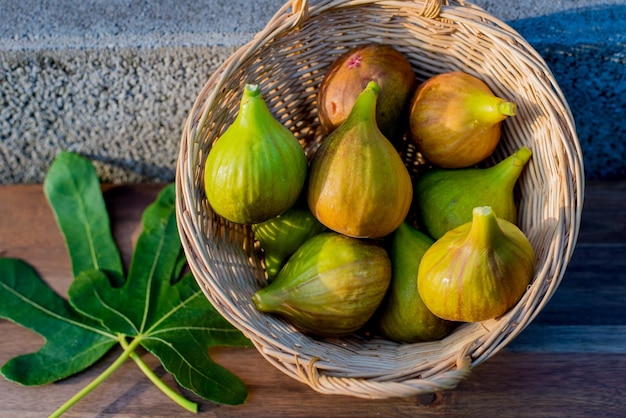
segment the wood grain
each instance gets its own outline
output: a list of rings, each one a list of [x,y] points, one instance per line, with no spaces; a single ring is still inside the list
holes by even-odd
[[[625,182],[597,182],[588,184],[578,245],[560,287],[541,313],[512,343],[486,362],[475,368],[468,379],[460,383],[456,390],[401,399],[365,400],[342,396],[322,395],[283,374],[268,363],[253,349],[218,348],[211,351],[213,359],[241,377],[249,388],[249,398],[245,405],[235,407],[212,404],[181,388],[181,393],[200,404],[199,415],[209,417],[360,417],[393,416],[533,417],[626,416],[626,300],[626,261],[622,258],[626,247],[626,186]],[[0,256],[21,258],[33,265],[55,290],[64,295],[72,279],[66,249],[40,185],[0,186]],[[66,417],[179,417],[196,416],[183,410],[152,385],[132,362],[128,362],[109,379],[70,410]],[[99,374],[120,352],[115,349],[93,367],[64,381],[39,387],[23,387],[0,378],[0,417],[40,417],[48,415]],[[102,186],[112,221],[113,234],[122,252],[124,263],[128,267],[144,208],[152,202],[163,185]],[[0,365],[15,356],[37,350],[43,342],[39,336],[5,320],[0,320]],[[176,387],[174,380],[150,354],[143,352],[143,359],[171,386]]]

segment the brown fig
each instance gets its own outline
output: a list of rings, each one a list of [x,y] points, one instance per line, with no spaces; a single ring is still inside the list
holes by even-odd
[[[418,149],[429,162],[443,168],[462,168],[474,165],[482,161],[492,154],[500,140],[501,130],[501,122],[510,116],[515,116],[517,109],[516,104],[497,97],[483,81],[469,74],[461,72],[450,72],[436,75],[423,82],[416,90],[411,101],[409,119],[409,132]]]
[[[407,169],[395,148],[383,135],[378,128],[375,119],[375,111],[379,88],[375,81],[371,81],[359,96],[347,120],[338,128],[325,138],[313,158],[311,164],[307,195],[309,207],[314,216],[323,224],[334,231],[356,238],[380,238],[393,232],[404,220],[410,208],[412,196],[412,183]]]
[[[326,74],[320,86],[318,96],[318,113],[322,127],[329,133],[341,125],[347,118],[358,96],[370,81],[376,81],[380,88],[380,96],[377,108],[376,117],[379,128],[387,138],[393,142],[406,130],[406,125],[403,121],[407,119],[409,101],[413,92],[417,86],[417,80],[411,65],[405,56],[391,45],[381,44],[368,44],[356,47],[346,52],[336,59]]]

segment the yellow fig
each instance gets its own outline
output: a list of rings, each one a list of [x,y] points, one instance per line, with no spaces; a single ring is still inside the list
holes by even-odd
[[[483,81],[472,75],[461,72],[450,72],[436,75],[428,79],[418,86],[412,98],[410,106],[409,125],[410,138],[414,141],[418,149],[429,162],[443,168],[460,168],[472,166],[482,161],[491,155],[499,142],[501,134],[501,122],[510,116],[516,115],[517,107],[515,103],[495,96],[491,90]]]
[[[417,281],[419,294],[430,311],[441,318],[452,321],[475,322],[497,317],[505,313],[515,305],[523,295],[532,279],[536,262],[533,248],[524,233],[513,223],[498,218],[489,206],[473,208],[473,220],[448,232],[431,246],[424,255],[419,266]]]
[[[358,330],[371,318],[384,296],[391,277],[391,263],[386,251],[374,242],[352,238],[333,232],[324,232],[309,239],[290,257],[275,279],[267,286],[258,290],[253,296],[252,300],[257,310],[266,313],[273,313],[285,318],[298,329],[306,333],[324,337],[342,337]]]
[[[209,152],[205,164],[204,183],[207,199],[215,213],[234,223],[251,224],[263,222],[284,212],[296,203],[305,184],[307,172],[307,159],[303,149],[292,132],[273,117],[262,96],[258,85],[246,84],[241,99],[239,112],[235,120],[217,140]]]

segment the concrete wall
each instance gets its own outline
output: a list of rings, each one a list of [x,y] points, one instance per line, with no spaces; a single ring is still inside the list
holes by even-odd
[[[0,3],[0,184],[41,182],[52,159],[60,149],[76,151],[94,160],[103,181],[116,182],[173,181],[182,125],[195,98],[208,77],[236,48],[252,38],[283,4],[284,0],[198,0],[172,1],[90,0],[69,2],[61,0],[20,0]],[[626,107],[626,0],[573,0],[551,1],[475,0],[477,4],[518,30],[547,61],[574,112],[588,179],[613,179],[626,177],[626,130],[623,123]]]

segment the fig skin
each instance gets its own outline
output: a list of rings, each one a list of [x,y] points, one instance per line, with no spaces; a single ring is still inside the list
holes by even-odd
[[[379,128],[388,139],[394,143],[398,140],[407,129],[408,107],[412,95],[418,84],[416,76],[410,63],[405,56],[391,45],[383,44],[367,44],[355,47],[344,53],[335,60],[327,72],[319,88],[317,105],[320,122],[326,133],[330,133],[341,125],[347,118],[358,96],[371,80],[376,81],[380,88],[380,96],[376,113],[376,118]]]
[[[291,131],[274,118],[261,95],[258,85],[246,84],[241,98],[239,112],[235,120],[217,140],[210,150],[205,163],[204,184],[206,196],[214,212],[233,223],[244,224],[253,224],[263,222],[284,212],[295,204],[303,190],[307,175],[308,163],[304,150]]]
[[[393,232],[404,220],[410,208],[413,192],[412,182],[408,170],[394,147],[378,128],[375,119],[376,103],[380,89],[375,81],[371,81],[359,96],[348,118],[344,123],[325,138],[312,159],[308,184],[307,199],[310,210],[317,219],[331,230],[356,238],[381,238]]]
[[[520,176],[531,157],[532,151],[524,146],[503,160],[493,166],[485,168],[472,168],[450,169],[433,168],[424,172],[416,179],[414,188],[416,204],[416,212],[420,225],[431,237],[438,239],[451,229],[471,221],[473,208],[480,206],[489,206],[497,213],[499,218],[517,224],[517,206],[514,199],[514,189]]]
[[[266,313],[273,313],[283,317],[302,332],[323,337],[342,337],[357,331],[371,318],[383,299],[391,278],[391,262],[387,253],[384,249],[372,241],[355,239],[333,232],[324,232],[309,239],[291,256],[276,278],[267,286],[258,290],[253,296],[252,300],[257,310]]]
[[[450,231],[432,245],[425,253],[419,267],[417,280],[419,293],[429,310],[441,318],[452,321],[467,322],[477,322],[501,316],[514,306],[524,294],[533,276],[536,262],[533,248],[524,233],[515,225],[497,217],[489,206],[473,208],[473,220]]]
[[[517,112],[516,104],[495,96],[488,86],[481,80],[469,74],[461,72],[451,72],[438,74],[428,79],[418,86],[411,99],[409,115],[409,136],[426,160],[441,168],[462,168],[472,166],[484,160],[492,154],[500,140],[502,121],[511,116],[515,116]]]
[[[419,295],[417,283],[417,274],[422,257],[434,242],[432,238],[405,222],[392,234],[389,252],[392,263],[392,278],[386,295],[375,316],[379,331],[385,337],[397,342],[410,343],[438,340],[446,336],[455,326],[454,322],[443,320],[432,313],[426,306]]]
[[[326,227],[319,222],[311,213],[306,205],[296,205],[288,210],[284,213],[259,224],[255,224],[251,226],[255,237],[259,242],[264,251],[265,267],[269,280],[274,279],[288,258],[305,242],[310,238],[326,230]]]

